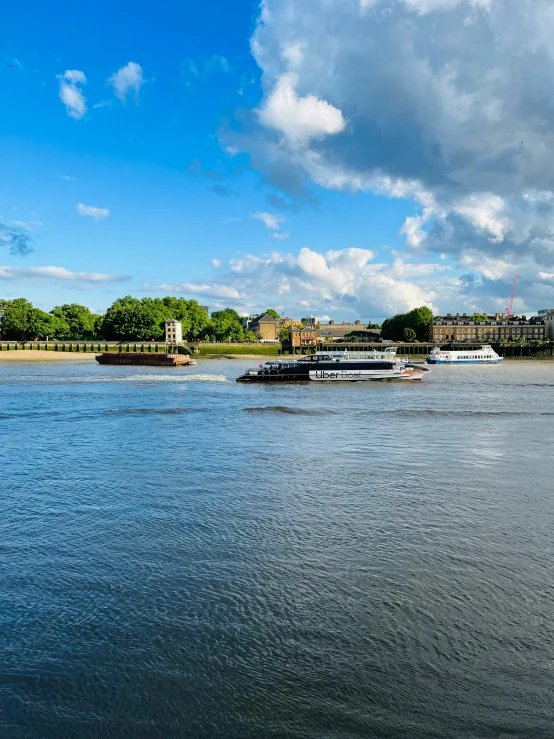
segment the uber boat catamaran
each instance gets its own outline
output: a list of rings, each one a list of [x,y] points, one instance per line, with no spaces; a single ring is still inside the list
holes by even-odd
[[[349,359],[334,358],[325,352],[302,357],[297,360],[275,360],[267,362],[256,369],[248,369],[244,375],[237,378],[237,382],[296,382],[314,381],[321,382],[329,381],[333,382],[342,381],[385,381],[389,380],[412,381],[421,380],[424,374],[430,370],[422,365],[415,365],[390,359],[386,360],[366,359]]]
[[[484,345],[478,349],[464,349],[453,351],[448,351],[435,347],[431,352],[430,356],[427,361],[430,364],[494,364],[502,362],[503,358],[495,352],[493,348],[489,345]]]

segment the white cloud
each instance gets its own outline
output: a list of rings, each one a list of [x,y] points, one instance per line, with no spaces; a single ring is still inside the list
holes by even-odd
[[[387,268],[390,275],[397,278],[411,278],[443,273],[450,271],[452,268],[447,265],[443,265],[435,263],[410,263],[401,258],[397,257]]]
[[[305,196],[307,182],[326,188],[368,192],[415,201],[414,211],[399,227],[409,253],[437,254],[473,274],[451,284],[452,298],[462,300],[479,288],[505,302],[515,271],[524,275],[517,290],[528,302],[547,299],[550,288],[538,275],[551,274],[554,261],[554,174],[550,154],[554,146],[554,123],[549,104],[554,64],[554,10],[551,0],[325,0],[325,8],[298,0],[264,0],[250,47],[261,70],[264,97],[241,132],[222,134],[222,143],[228,152],[248,151],[253,166],[262,170],[267,180],[293,198]]]
[[[216,259],[214,258],[210,260],[211,265],[215,268],[218,269],[222,266],[222,262],[220,259]]]
[[[121,68],[108,79],[108,83],[113,87],[114,94],[125,104],[129,92],[134,92],[136,101],[138,99],[138,95],[141,87],[144,83],[143,75],[141,66],[137,63],[131,61]]]
[[[60,177],[62,179],[66,181],[75,181],[76,179],[76,178],[65,174],[61,174]]]
[[[47,266],[43,267],[28,267],[22,268],[0,267],[0,279],[7,280],[43,279],[89,283],[120,282],[131,278],[128,276],[122,276],[99,273],[75,272],[62,267],[52,266]]]
[[[266,212],[258,212],[254,214],[253,213],[252,218],[262,221],[268,230],[277,231],[286,220],[283,216]]]
[[[312,94],[302,97],[297,94],[296,89],[298,82],[298,77],[292,73],[285,73],[278,78],[272,91],[263,104],[259,111],[260,121],[265,125],[277,130],[285,135],[290,142],[296,145],[308,143],[311,139],[315,139],[341,132],[346,127],[346,122],[340,110],[329,103]]]
[[[76,209],[79,215],[92,217],[96,220],[100,220],[106,218],[110,215],[110,210],[107,208],[102,208],[86,205],[82,203],[77,203]]]
[[[60,81],[59,90],[59,95],[60,99],[65,105],[67,114],[71,117],[77,120],[83,118],[87,111],[86,104],[86,99],[80,90],[79,85],[85,85],[87,81],[85,74],[79,70],[66,70],[63,75],[57,76]]]
[[[92,106],[94,110],[95,109],[99,109],[107,107],[111,107],[112,103],[112,101],[103,99],[96,103]]]
[[[487,256],[476,250],[467,250],[461,256],[459,261],[462,268],[476,271],[483,275],[486,279],[493,280],[513,278],[514,272],[513,262],[504,259]]]
[[[32,221],[28,222],[17,220],[11,222],[12,226],[17,228],[22,229],[28,232],[33,232],[35,228],[43,225],[43,223],[39,221]]]
[[[483,194],[471,194],[453,206],[453,212],[462,215],[467,221],[478,229],[490,233],[489,241],[496,243],[501,243],[512,226],[510,219],[504,215],[506,203],[502,197],[489,193]]]
[[[282,232],[276,231],[271,234],[272,238],[278,239],[279,240],[283,240],[289,238],[290,233],[286,232]]]
[[[146,289],[155,292],[177,292],[235,301],[234,305],[250,312],[266,307],[268,302],[277,305],[288,305],[287,312],[294,315],[307,308],[317,315],[349,314],[358,317],[365,317],[389,315],[425,304],[435,308],[444,295],[454,292],[453,282],[443,280],[447,269],[444,265],[395,261],[392,265],[374,262],[375,255],[372,251],[358,248],[339,249],[321,252],[305,248],[295,254],[276,251],[262,256],[248,254],[231,259],[228,263],[219,265],[217,276],[212,280],[200,283],[146,285]],[[419,283],[424,278],[425,286]]]
[[[183,293],[207,297],[237,300],[243,300],[244,296],[235,287],[219,284],[199,284],[184,282],[186,283],[166,284],[167,283],[155,285],[148,283],[144,284],[144,289],[150,292]]]
[[[288,62],[289,67],[293,68],[297,67],[301,64],[303,57],[301,48],[298,43],[291,43],[285,45],[281,52],[282,58]]]
[[[406,218],[400,232],[406,236],[406,242],[407,246],[415,250],[416,250],[425,242],[426,234],[422,227],[426,224],[433,215],[433,207],[428,207],[423,209],[422,213],[417,216],[410,216]]]

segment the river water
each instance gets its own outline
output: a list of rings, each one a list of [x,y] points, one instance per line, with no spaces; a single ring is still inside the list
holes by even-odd
[[[235,384],[235,376],[257,361],[206,360],[191,368],[102,367],[93,362],[0,364],[0,736],[4,739],[241,739],[284,738],[487,739],[552,738],[554,734],[554,496],[553,492],[554,362],[516,362],[484,367],[435,367],[421,384],[320,384],[273,386]]]

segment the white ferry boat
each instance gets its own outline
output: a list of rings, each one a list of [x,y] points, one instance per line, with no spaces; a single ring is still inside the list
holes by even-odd
[[[269,361],[255,369],[250,369],[238,378],[236,382],[284,382],[329,381],[333,382],[342,381],[388,381],[392,380],[409,381],[418,381],[430,370],[426,367],[421,365],[416,366],[397,361],[392,358],[387,360],[375,359],[334,359],[328,354],[324,353],[305,356],[296,360],[275,360]]]
[[[484,345],[478,349],[464,349],[453,351],[448,351],[435,347],[431,352],[430,356],[426,362],[430,364],[496,364],[502,362],[503,358],[496,353],[490,345]]]

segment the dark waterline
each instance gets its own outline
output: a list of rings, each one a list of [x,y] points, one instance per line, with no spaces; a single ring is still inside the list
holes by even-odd
[[[239,386],[233,380],[250,361],[205,360],[192,369],[101,367],[91,362],[0,365],[0,738],[5,739],[253,739],[291,737],[428,739],[550,738],[554,736],[553,523],[552,461],[554,365],[535,362],[486,367],[439,367],[419,385],[372,384]]]

